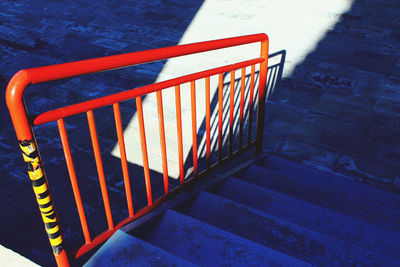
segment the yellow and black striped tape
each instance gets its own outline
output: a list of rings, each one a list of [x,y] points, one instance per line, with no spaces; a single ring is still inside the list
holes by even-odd
[[[28,172],[39,207],[44,224],[54,253],[57,255],[61,253],[63,249],[63,239],[55,211],[54,205],[52,200],[50,194],[46,178],[45,178],[41,164],[38,152],[34,142],[31,140],[29,141],[24,141],[20,142],[20,146],[24,160],[27,164]]]

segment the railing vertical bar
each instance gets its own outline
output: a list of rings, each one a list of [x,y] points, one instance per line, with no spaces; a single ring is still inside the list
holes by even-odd
[[[138,117],[139,125],[140,138],[141,142],[142,154],[144,172],[145,178],[145,182],[146,190],[147,194],[148,206],[152,206],[153,205],[151,188],[150,176],[148,159],[147,148],[144,123],[143,110],[141,97],[139,96],[140,97],[136,97],[136,104]]]
[[[220,163],[222,160],[222,136],[223,116],[223,73],[222,73],[220,74],[219,75],[219,79],[218,98],[218,102],[219,106],[218,111],[218,158]]]
[[[240,101],[240,107],[239,126],[239,148],[242,148],[243,136],[243,120],[244,102],[245,85],[245,81],[246,67],[243,67],[241,73],[241,82]]]
[[[95,123],[94,115],[92,110],[87,112],[87,116],[89,127],[95,158],[97,170],[99,178],[100,186],[104,205],[106,214],[107,221],[109,229],[114,229],[114,227],[108,194],[107,189],[104,173],[100,150]]]
[[[162,160],[163,174],[164,186],[164,190],[165,196],[169,191],[168,170],[167,161],[166,145],[165,136],[164,118],[163,111],[162,92],[157,90],[156,94],[157,100],[158,116],[159,124],[160,140],[161,150]]]
[[[205,84],[206,104],[206,157],[207,167],[208,169],[211,165],[210,150],[211,143],[210,136],[210,77],[206,77],[205,80]]]
[[[230,109],[229,128],[229,155],[232,155],[233,149],[233,128],[234,112],[234,108],[235,86],[235,70],[232,70],[230,73]]]
[[[191,103],[192,123],[192,129],[193,149],[193,168],[194,178],[195,176],[196,178],[198,169],[197,168],[198,155],[197,154],[197,131],[196,112],[196,102],[195,81],[191,81],[190,83],[191,91]]]
[[[121,119],[119,103],[114,103],[113,106],[114,116],[117,134],[120,153],[121,159],[121,163],[124,183],[126,195],[129,217],[133,217],[134,215],[134,211],[133,206],[131,189],[129,177],[127,158],[123,133],[123,129]]]
[[[184,176],[183,155],[183,148],[182,127],[181,109],[180,90],[180,85],[176,85],[178,86],[175,86],[175,98],[176,110],[177,130],[178,147],[179,165],[179,170],[180,184],[183,184],[184,180]]]
[[[252,124],[253,108],[254,87],[255,75],[255,65],[252,65],[251,68],[251,72],[250,87],[249,106],[249,110],[248,135],[248,139],[247,141],[249,145],[251,141],[252,128]]]
[[[57,122],[64,153],[72,187],[75,200],[77,207],[80,220],[85,241],[87,244],[92,242],[89,231],[85,213],[80,192],[79,187],[77,182],[76,173],[74,167],[73,160],[71,154],[68,138],[65,126],[63,119],[59,119]]]

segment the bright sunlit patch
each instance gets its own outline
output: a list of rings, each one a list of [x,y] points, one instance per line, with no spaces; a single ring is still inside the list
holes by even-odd
[[[352,4],[352,0],[333,0],[329,1],[311,0],[303,1],[289,0],[206,0],[185,32],[179,44],[183,44],[196,42],[257,33],[267,33],[270,40],[270,53],[286,49],[287,53],[283,76],[290,76],[296,66],[302,62],[329,30],[333,28],[343,14],[349,10]],[[156,81],[164,80],[186,74],[259,56],[259,44],[255,44],[168,60]],[[150,168],[158,172],[162,172],[162,168],[160,156],[160,142],[158,132],[158,124],[155,95],[151,95],[145,98],[143,105],[146,123],[146,131],[149,154]],[[169,173],[171,177],[178,178],[176,126],[175,117],[175,100],[173,90],[167,90],[163,92],[168,161]],[[137,130],[138,126],[137,115],[135,114],[125,131],[128,159],[131,163],[142,165],[139,139]],[[191,148],[191,133],[190,100],[190,91],[187,85],[181,87],[184,148],[184,155],[185,161]],[[196,83],[198,87],[197,94],[197,128],[202,122],[205,114],[203,89],[205,83],[201,80]],[[211,79],[211,99],[217,88],[217,79]],[[119,158],[118,144],[111,153]],[[225,83],[230,79],[226,76]]]

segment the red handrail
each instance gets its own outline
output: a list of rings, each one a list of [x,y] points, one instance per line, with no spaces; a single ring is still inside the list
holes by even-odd
[[[28,171],[56,261],[59,266],[69,266],[69,260],[65,251],[62,233],[57,216],[33,133],[33,126],[53,121],[57,122],[69,174],[85,240],[85,243],[74,256],[79,257],[104,241],[125,224],[149,212],[180,190],[188,181],[184,180],[182,141],[182,123],[180,101],[180,85],[189,82],[191,87],[193,158],[194,177],[200,175],[197,168],[197,133],[196,110],[196,80],[205,78],[206,96],[206,146],[207,168],[211,168],[210,155],[210,77],[219,74],[218,102],[218,163],[222,162],[223,73],[231,72],[231,88],[229,112],[229,155],[235,154],[232,149],[235,70],[242,68],[242,77],[240,100],[240,116],[239,151],[242,147],[244,92],[244,74],[246,66],[251,66],[251,74],[249,108],[249,122],[252,113],[255,65],[260,64],[259,92],[256,137],[256,152],[260,153],[262,149],[262,138],[268,51],[268,38],[266,34],[250,35],[176,46],[73,62],[22,70],[17,73],[9,82],[6,93],[6,100],[24,158],[28,165]],[[195,73],[99,98],[44,112],[31,120],[28,115],[23,99],[23,93],[28,85],[35,84],[102,71],[109,70],[192,54],[252,43],[261,41],[261,57]],[[91,137],[108,226],[108,230],[93,239],[90,235],[77,181],[63,118],[86,112]],[[121,163],[128,207],[129,217],[114,226],[104,173],[93,111],[107,105],[113,105],[116,128],[121,157]],[[136,97],[145,181],[148,206],[134,213],[120,112],[119,102]],[[152,92],[157,92],[157,100],[164,183],[165,195],[153,201],[150,179],[142,104],[142,96]],[[162,98],[161,89],[175,87],[179,164],[180,187],[169,191]],[[251,124],[248,130],[248,147],[251,143]]]

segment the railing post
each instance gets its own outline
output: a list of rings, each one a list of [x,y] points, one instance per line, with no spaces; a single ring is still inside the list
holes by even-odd
[[[24,89],[30,82],[30,77],[26,72],[22,71],[16,74],[10,82],[7,88],[6,95],[6,99],[7,103],[22,153],[23,159],[27,165],[28,173],[36,198],[44,225],[58,266],[69,266],[69,261],[64,246],[63,236],[54,204],[49,188],[46,176],[43,167],[39,152],[37,148],[37,144],[33,134],[22,98]]]
[[[257,117],[256,140],[256,155],[260,155],[263,150],[263,139],[264,117],[265,111],[266,89],[267,72],[268,66],[268,56],[269,40],[267,36],[267,39],[261,42],[261,57],[265,58],[265,61],[260,64],[259,88],[258,97],[258,108]]]

